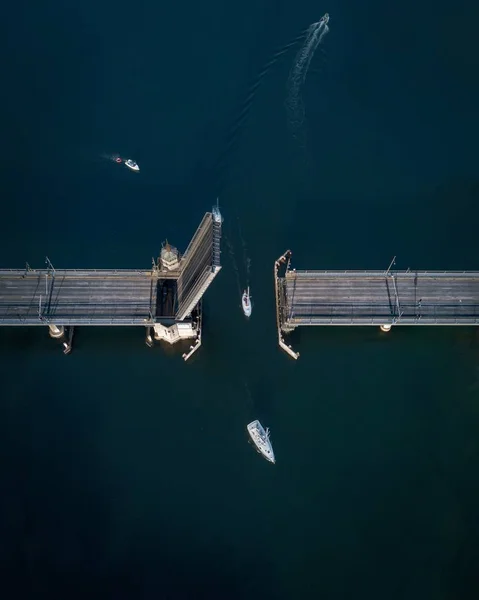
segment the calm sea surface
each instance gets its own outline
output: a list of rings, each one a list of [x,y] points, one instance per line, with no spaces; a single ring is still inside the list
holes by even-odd
[[[348,0],[313,1],[247,0],[240,2],[69,2],[24,0],[4,8],[0,37],[3,50],[0,165],[2,180],[1,267],[42,267],[47,254],[56,268],[148,268],[165,238],[184,250],[203,215],[219,195],[224,218],[223,269],[205,296],[204,345],[187,365],[176,348],[147,348],[141,328],[78,329],[69,358],[42,328],[0,329],[0,557],[4,598],[220,599],[353,599],[456,600],[478,596],[479,416],[479,336],[474,328],[395,328],[387,337],[374,328],[317,328],[295,332],[290,340],[302,356],[296,363],[277,349],[272,271],[274,260],[291,247],[295,267],[309,269],[383,269],[396,254],[398,269],[477,269],[479,97],[478,5],[471,2]],[[288,75],[303,41],[287,46],[327,11],[330,30],[313,56],[302,94],[307,118],[294,133],[285,107]],[[271,428],[277,465],[262,460],[248,443],[245,425],[255,417]],[[241,312],[238,285],[246,286],[248,261],[255,311],[247,324]],[[137,176],[106,158],[115,153],[137,159],[142,171]]]

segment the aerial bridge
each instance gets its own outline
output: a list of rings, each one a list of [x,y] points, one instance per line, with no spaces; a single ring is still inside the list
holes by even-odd
[[[336,271],[298,270],[291,268],[291,251],[288,251],[275,262],[274,271],[278,340],[280,347],[296,359],[300,356],[285,342],[283,334],[289,333],[299,326],[379,326],[383,332],[389,332],[393,326],[403,325],[426,326],[473,326],[479,324],[479,271],[421,271],[408,269],[404,271],[395,270],[395,256],[385,271]]]
[[[185,361],[201,346],[202,313],[201,299],[221,268],[220,246],[222,225],[222,217],[218,207],[214,207],[211,213],[207,211],[183,256],[174,246],[164,243],[159,258],[152,260],[152,268],[145,269],[55,269],[47,257],[44,269],[32,269],[28,263],[24,269],[0,269],[0,326],[48,326],[51,337],[63,339],[64,353],[71,352],[74,326],[141,326],[146,328],[146,343],[151,347],[155,340],[163,340],[171,344],[184,339],[194,339],[188,353],[182,354]]]

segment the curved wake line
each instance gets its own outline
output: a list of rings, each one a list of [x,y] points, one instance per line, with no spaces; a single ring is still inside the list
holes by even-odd
[[[278,48],[271,56],[271,58],[260,68],[248,89],[246,97],[241,105],[237,116],[233,122],[226,139],[225,147],[216,164],[215,170],[218,172],[217,190],[216,195],[221,195],[222,190],[225,183],[226,173],[229,161],[238,143],[240,130],[244,127],[252,107],[255,98],[260,86],[273,67],[287,52],[307,35],[309,31],[309,29],[302,32],[287,43]]]
[[[317,48],[322,41],[324,37],[329,31],[328,25],[329,17],[327,13],[317,22],[312,24],[308,29],[307,35],[303,45],[297,53],[295,60],[288,79],[288,95],[286,105],[289,112],[289,121],[294,131],[300,128],[304,121],[305,111],[301,93],[301,88],[305,81],[310,65],[312,59]]]
[[[246,287],[250,287],[250,277],[251,263],[251,259],[248,255],[248,248],[245,240],[242,234],[241,224],[240,224],[239,215],[237,218],[239,235],[242,246],[243,254],[243,260],[246,276]]]
[[[236,217],[239,240],[241,244],[242,256],[240,256],[240,252],[235,252],[233,240],[231,236],[225,232],[223,232],[223,237],[233,269],[238,293],[238,296],[241,297],[244,290],[250,286],[251,259],[248,255],[248,247],[246,241],[243,236],[239,216]],[[243,285],[246,279],[246,285]]]
[[[227,233],[223,233],[223,239],[225,242],[228,252],[233,268],[233,273],[234,271],[237,286],[238,294],[241,298],[242,291],[241,287],[240,274],[233,246],[226,234]]]

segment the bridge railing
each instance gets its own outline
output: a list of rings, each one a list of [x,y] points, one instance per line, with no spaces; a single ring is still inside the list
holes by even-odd
[[[479,303],[468,303],[452,304],[448,303],[428,304],[401,304],[399,314],[393,305],[382,303],[358,303],[353,304],[305,303],[287,307],[284,322],[293,325],[307,325],[321,322],[332,323],[342,321],[352,323],[363,321],[373,324],[382,324],[391,323],[395,324],[408,323],[415,323],[420,324],[425,322],[458,324],[467,323],[475,324],[479,322]]]
[[[72,326],[81,325],[98,326],[117,325],[134,326],[143,325],[141,326],[153,325],[156,321],[147,318],[117,317],[92,318],[88,317],[64,317],[56,319],[36,319],[30,318],[26,319],[18,317],[11,317],[0,320],[2,326],[17,325],[33,326],[54,324],[58,326]]]
[[[150,270],[120,269],[55,269],[55,277],[58,278],[65,276],[91,276],[95,275],[100,276],[120,276],[128,278],[129,277],[149,277],[158,272]],[[52,272],[47,269],[0,269],[0,276],[10,276],[14,275],[32,277],[46,275],[52,276]]]
[[[139,323],[145,320],[150,320],[150,302],[103,304],[88,303],[62,304],[54,306],[48,311],[45,307],[39,315],[39,306],[30,302],[18,303],[8,303],[0,302],[0,325],[9,323],[40,324],[45,321],[57,324],[69,324],[73,322],[85,321],[90,323],[97,322],[102,322],[109,324],[122,321],[134,323]]]
[[[436,277],[454,277],[479,278],[479,272],[471,271],[421,271],[417,270],[399,271],[390,271],[388,275],[385,271],[359,270],[288,270],[285,277],[292,278],[296,275],[301,276],[313,276],[342,277],[370,277],[379,278],[393,275],[396,277],[413,277],[417,276]]]

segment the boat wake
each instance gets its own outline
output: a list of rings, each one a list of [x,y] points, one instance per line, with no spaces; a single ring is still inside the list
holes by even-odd
[[[116,154],[110,154],[104,153],[100,155],[103,159],[112,161],[113,162],[120,163],[124,162],[120,155],[115,153]]]
[[[244,312],[244,293],[250,286],[251,260],[248,254],[248,246],[243,236],[239,217],[237,216],[238,235],[239,241],[241,245],[242,259],[238,257],[234,249],[233,239],[225,233],[223,233],[223,237],[233,269],[235,276],[236,284],[238,292],[238,297],[241,298],[241,304]],[[246,280],[246,285],[241,284]],[[236,244],[238,244],[238,240],[237,238]]]
[[[247,402],[250,407],[254,407],[255,403],[250,388],[246,379],[243,379],[243,385],[245,389],[245,393],[247,400]]]
[[[223,232],[223,239],[226,245],[228,252],[229,257],[231,261],[237,285],[238,295],[241,296],[242,292],[240,274],[238,267],[234,250],[233,245],[229,238],[225,232]]]
[[[215,170],[217,174],[217,194],[220,195],[223,191],[234,153],[239,143],[240,133],[245,127],[254,102],[259,91],[263,83],[274,67],[278,65],[283,56],[288,52],[302,40],[307,32],[303,31],[292,39],[278,48],[271,54],[266,62],[261,66],[248,87],[243,101],[233,121],[225,141],[225,146],[221,154],[216,163]]]
[[[246,287],[250,287],[250,277],[251,263],[251,259],[248,255],[248,248],[245,240],[242,234],[242,231],[239,216],[237,217],[238,229],[239,237],[241,242],[243,255],[243,262],[246,275]]]
[[[324,37],[329,31],[328,25],[329,19],[329,14],[327,13],[317,22],[312,24],[309,28],[304,42],[297,54],[288,79],[288,94],[286,105],[289,115],[289,123],[294,135],[302,126],[305,116],[305,112],[304,105],[301,94],[301,89],[305,81],[310,65],[312,59],[316,50],[321,43]]]

